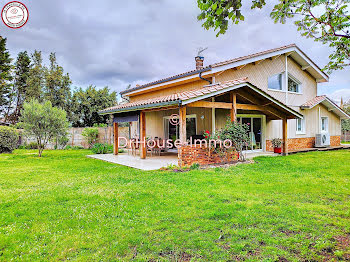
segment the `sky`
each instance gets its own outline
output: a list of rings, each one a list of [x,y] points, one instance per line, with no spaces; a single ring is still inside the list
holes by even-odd
[[[209,47],[204,53],[205,65],[289,44],[295,43],[317,64],[322,68],[327,64],[329,55],[332,51],[329,47],[300,36],[295,25],[290,21],[286,24],[274,24],[269,14],[273,6],[273,1],[262,10],[250,10],[250,6],[244,6],[245,21],[238,25],[232,25],[225,35],[217,37],[214,31],[204,29],[196,17],[200,13],[195,0],[132,0],[128,1],[114,0],[101,0],[97,1],[85,0],[56,1],[52,0],[22,0],[29,10],[29,19],[26,25],[19,29],[9,29],[0,21],[0,35],[7,38],[7,46],[14,59],[18,52],[26,50],[31,53],[35,50],[41,50],[47,64],[49,52],[55,52],[59,63],[70,75],[73,82],[72,88],[94,85],[100,88],[106,86],[115,91],[120,92],[130,84],[135,86],[196,68],[194,58],[199,47]],[[350,97],[350,68],[330,74],[330,82],[318,84],[318,95],[326,94],[337,102],[343,97],[346,102]],[[1,9],[9,0],[0,0]]]

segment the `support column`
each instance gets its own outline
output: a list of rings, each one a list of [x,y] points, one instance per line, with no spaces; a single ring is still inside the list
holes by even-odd
[[[282,125],[283,133],[283,155],[288,155],[288,134],[287,129],[288,131],[287,124],[287,118],[283,118],[282,123],[283,127]]]
[[[237,121],[236,120],[237,114],[236,99],[236,94],[232,92],[231,91],[230,96],[232,104],[232,106],[230,114],[231,118],[231,122]]]
[[[212,121],[212,134],[215,134],[216,125],[215,121],[216,122],[215,112],[215,108],[213,106],[212,111],[212,119],[211,117]],[[213,96],[212,101],[213,102],[215,102],[215,98]]]
[[[114,121],[113,125],[114,139],[114,149],[113,151],[114,155],[118,155],[119,142],[118,137],[118,123],[115,123]]]
[[[141,112],[140,115],[140,157],[141,159],[145,159],[146,157],[146,125],[145,112]]]
[[[179,166],[182,167],[183,166],[182,159],[182,146],[185,145],[187,139],[185,138],[187,137],[186,130],[186,106],[182,106],[179,110],[179,136],[181,137],[179,137],[181,144],[180,148],[178,148],[178,150]]]

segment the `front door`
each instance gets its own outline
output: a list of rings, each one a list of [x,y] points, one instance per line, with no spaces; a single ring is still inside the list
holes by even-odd
[[[171,139],[174,141],[179,138],[179,122],[177,121],[170,121],[170,117],[165,117],[164,120],[165,138],[167,139]],[[188,140],[191,136],[192,136],[196,135],[197,129],[196,125],[197,127],[196,115],[187,115],[186,118],[186,136]]]
[[[249,127],[248,136],[249,134],[249,140],[248,144],[245,148],[245,150],[250,151],[262,151],[263,147],[263,117],[258,116],[260,117],[251,116],[253,117],[247,116],[242,116],[237,118],[237,121],[243,124],[247,124]]]

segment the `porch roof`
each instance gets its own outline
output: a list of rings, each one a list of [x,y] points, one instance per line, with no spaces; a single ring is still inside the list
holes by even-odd
[[[322,96],[317,96],[300,106],[301,109],[311,109],[315,107],[316,105],[321,104],[322,104],[327,107],[329,111],[332,111],[342,119],[349,119],[350,117],[347,113],[343,111],[340,107],[325,95],[320,95]]]
[[[260,89],[249,83],[247,77],[226,81],[204,86],[201,88],[163,96],[117,105],[100,111],[99,114],[109,114],[126,112],[146,109],[185,105],[211,97],[219,95],[229,91],[241,89],[243,91],[249,89],[249,91],[254,93],[255,97],[259,97],[270,104],[273,104],[275,108],[282,112],[288,118],[302,118],[303,116],[298,112],[279,101]]]

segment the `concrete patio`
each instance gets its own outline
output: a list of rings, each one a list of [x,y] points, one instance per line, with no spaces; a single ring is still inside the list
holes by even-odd
[[[167,167],[169,165],[178,165],[177,153],[170,153],[159,156],[154,156],[150,157],[148,155],[146,159],[142,159],[138,156],[129,155],[128,153],[122,153],[117,155],[109,154],[99,154],[89,155],[86,157],[102,160],[108,162],[122,165],[138,169],[145,170],[157,170],[163,167]]]
[[[178,158],[177,153],[167,153],[160,156],[149,156],[145,159],[140,159],[140,155],[134,156],[127,153],[122,153],[117,155],[109,154],[100,154],[88,155],[87,157],[96,159],[108,162],[122,165],[142,170],[157,170],[163,167],[167,167],[169,165],[178,165]],[[251,159],[258,156],[277,156],[280,154],[275,154],[271,152],[248,152],[250,153],[245,153],[246,159]]]

